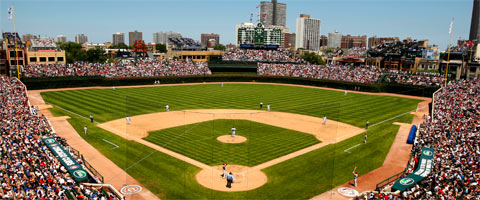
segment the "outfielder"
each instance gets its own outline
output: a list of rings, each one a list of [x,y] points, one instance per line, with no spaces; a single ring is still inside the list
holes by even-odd
[[[260,102],[260,108],[261,110],[263,106],[263,102]]]
[[[366,129],[368,129],[369,125],[369,121],[367,119],[366,124]]]
[[[164,107],[166,108],[166,112],[169,112],[169,105],[168,104]]]
[[[232,137],[235,137],[236,129],[235,127],[232,127],[231,132],[232,130]]]
[[[222,81],[221,86],[223,89],[224,84]]]
[[[267,111],[270,111],[270,104],[267,104]]]
[[[367,133],[365,133],[364,136],[364,144],[368,143],[367,142],[367,136],[368,138]]]
[[[87,135],[87,133],[88,129],[86,125],[84,127],[84,134]]]
[[[93,117],[92,113],[91,115],[90,113],[90,120],[92,124],[94,122]]]
[[[344,95],[345,96],[346,96],[348,92],[347,91],[346,89]]]

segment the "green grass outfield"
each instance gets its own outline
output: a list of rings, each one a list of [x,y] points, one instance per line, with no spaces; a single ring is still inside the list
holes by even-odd
[[[246,199],[299,199],[310,198],[352,179],[351,171],[355,165],[361,175],[381,166],[398,130],[398,126],[391,124],[396,121],[403,122],[411,122],[413,116],[408,114],[369,128],[369,144],[357,146],[350,154],[344,150],[363,142],[363,135],[358,135],[334,145],[327,146],[262,170],[268,177],[268,181],[264,186],[251,191],[228,193],[207,189],[195,182],[195,175],[200,169],[194,166],[135,142],[129,141],[90,124],[88,120],[55,107],[51,110],[55,116],[68,115],[72,117],[69,121],[76,130],[81,133],[85,124],[90,128],[88,136],[80,135],[107,157],[162,199]],[[289,86],[236,84],[225,84],[224,89],[218,85],[200,85],[138,88],[112,89],[99,89],[47,92],[42,94],[45,101],[86,117],[92,112],[96,121],[103,122],[123,117],[127,114],[139,114],[163,111],[164,105],[168,103],[172,110],[216,108],[249,109],[258,109],[259,101],[272,104],[272,110],[310,115],[320,117],[326,114],[328,118],[351,124],[363,128],[366,118],[373,124],[406,113],[415,109],[419,101],[404,98],[366,95],[350,93],[346,96],[341,92]],[[118,148],[112,150],[112,146],[102,140],[104,139],[117,144]]]
[[[319,142],[313,135],[273,126],[246,120],[231,120],[221,119],[171,128],[152,132],[144,139],[160,146],[166,144],[170,141],[175,141],[164,147],[211,166],[216,165],[220,165],[224,161],[233,164],[248,166],[254,166],[307,147]],[[220,142],[216,139],[219,136],[231,134],[230,130],[233,124],[237,130],[235,135],[247,137],[247,142],[236,144],[228,144]]]

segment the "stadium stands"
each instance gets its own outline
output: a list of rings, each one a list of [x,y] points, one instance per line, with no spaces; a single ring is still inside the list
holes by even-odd
[[[286,50],[278,49],[280,50],[265,50],[243,49],[238,48],[236,49],[232,49],[226,52],[222,57],[222,61],[238,61],[261,62],[283,62],[304,63],[303,59],[300,58]]]
[[[16,44],[17,48],[24,48],[24,45],[21,39],[18,34],[18,33],[7,32],[3,32],[3,37],[4,39],[7,43],[7,48],[14,48]],[[16,39],[16,43],[15,45],[15,41]]]
[[[133,63],[122,64],[124,63],[95,63],[77,62],[73,64],[30,65],[24,66],[24,77],[52,77],[75,76],[102,76],[110,78],[125,77],[141,77],[164,76],[174,76],[197,75],[211,74],[211,72],[207,66],[207,64],[202,62],[194,62],[190,60],[159,60],[154,59],[150,60],[137,61],[136,65]]]
[[[82,199],[86,198],[93,199],[118,199],[113,194],[103,193],[97,188],[85,187],[81,184],[76,182],[72,176],[42,140],[42,136],[50,136],[55,138],[58,143],[66,149],[70,149],[65,140],[55,135],[52,130],[47,119],[44,115],[39,116],[35,111],[30,109],[28,98],[25,86],[18,79],[4,76],[0,76],[0,113],[1,117],[0,126],[0,154],[1,158],[0,173],[0,199],[75,199],[73,198]]]

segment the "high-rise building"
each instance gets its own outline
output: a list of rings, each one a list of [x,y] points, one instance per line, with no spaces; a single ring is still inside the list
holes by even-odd
[[[353,47],[358,48],[366,47],[367,36],[365,35],[361,36],[357,36],[345,35],[347,36],[342,36],[341,43],[341,48],[348,48],[346,49],[355,48]]]
[[[266,26],[273,25],[282,26],[286,27],[286,4],[284,3],[278,3],[277,0],[271,0],[273,1],[269,2],[264,1],[260,2],[260,23],[262,23]]]
[[[117,32],[113,34],[112,37],[112,45],[117,45],[122,43],[125,44],[125,34],[120,32]]]
[[[327,47],[330,48],[340,48],[341,46],[342,34],[337,30],[336,30],[333,32],[328,34],[328,38]]]
[[[473,8],[471,22],[470,32],[469,36],[469,40],[476,40],[480,42],[479,40],[480,38],[480,0],[474,0],[473,4]]]
[[[143,40],[143,36],[142,32],[138,32],[136,29],[134,32],[129,32],[129,46],[133,46],[135,41],[139,40]]]
[[[321,35],[320,42],[320,47],[326,47],[328,44],[328,40],[327,36],[323,35]]]
[[[237,46],[244,44],[248,44],[271,45],[276,45],[280,46],[282,43],[283,34],[282,33],[282,29],[278,28],[274,28],[274,26],[265,27],[261,22],[256,25],[252,23],[246,22],[248,23],[244,23],[236,25],[236,42]]]
[[[182,36],[181,34],[176,32],[171,32],[172,31],[168,32],[154,32],[153,35],[153,42],[156,43],[164,44],[168,44],[168,39],[171,38],[182,38]]]
[[[67,42],[67,36],[63,35],[57,35],[57,42],[63,42],[61,43]]]
[[[209,48],[214,46],[220,44],[220,38],[219,34],[209,33],[202,33],[201,36],[201,44],[204,46],[210,47]],[[210,43],[208,42],[212,39],[216,41],[215,42],[213,46],[209,46]]]
[[[285,33],[283,34],[284,36],[284,41],[282,45],[282,48],[290,48],[295,47],[296,34],[294,33]]]
[[[86,35],[82,34],[78,34],[76,35],[75,36],[75,42],[78,43],[82,44],[88,42],[88,37]]]
[[[306,50],[311,50],[318,51],[320,48],[320,41],[321,33],[320,35],[321,24],[321,20],[319,19],[310,18],[310,16],[309,15],[301,14],[299,18],[297,18],[296,27],[296,37],[295,48],[297,49],[302,48]]]

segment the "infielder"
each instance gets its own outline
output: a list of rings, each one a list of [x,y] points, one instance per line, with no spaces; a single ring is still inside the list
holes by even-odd
[[[235,137],[236,129],[235,127],[232,127],[231,132],[232,130],[232,137]]]
[[[130,118],[127,114],[126,118],[127,124],[130,125]]]
[[[87,131],[88,129],[86,125],[84,127],[84,134],[87,135]]]
[[[168,104],[164,107],[166,108],[166,112],[169,112],[169,105]]]
[[[270,104],[267,104],[267,111],[270,111]]]
[[[323,125],[326,125],[327,118],[325,114],[323,117]]]
[[[263,106],[263,102],[260,102],[260,108],[261,110]]]

